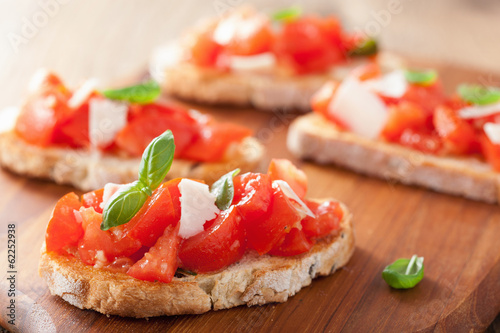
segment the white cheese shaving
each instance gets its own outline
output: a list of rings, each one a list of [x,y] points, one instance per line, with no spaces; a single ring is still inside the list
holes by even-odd
[[[178,186],[181,195],[180,199],[181,207],[181,212],[179,232],[179,236],[186,239],[195,235],[204,230],[203,226],[205,222],[214,219],[220,212],[215,203],[216,198],[214,194],[210,193],[208,185],[188,179],[182,179]]]
[[[213,36],[214,41],[221,45],[227,45],[232,39],[246,40],[265,24],[266,24],[267,20],[263,15],[253,15],[249,17],[244,13],[236,12],[220,21],[215,29]]]
[[[356,78],[352,77],[348,77],[341,83],[328,107],[328,112],[348,126],[349,130],[361,136],[373,139],[378,137],[385,125],[388,117],[387,107],[380,97],[371,91]]]
[[[490,122],[485,124],[483,128],[485,132],[485,133],[491,142],[495,144],[500,144],[500,124]]]
[[[303,214],[304,216],[306,215],[311,217],[314,218],[316,217],[312,211],[309,208],[298,196],[293,190],[288,183],[282,180],[274,180],[273,183],[277,185],[287,197],[291,199],[296,203],[295,207],[299,213]]]
[[[462,108],[458,112],[459,116],[464,119],[470,119],[484,117],[500,113],[500,103],[493,103],[495,104],[483,105],[475,105]]]
[[[108,99],[96,98],[92,98],[89,103],[89,136],[91,145],[95,147],[105,146],[111,143],[114,139],[117,133],[126,125],[127,121],[128,106],[126,103],[113,101]]]
[[[381,94],[381,95],[389,97],[398,98],[402,97],[406,92],[408,87],[408,83],[402,70],[395,70],[379,78],[368,80],[363,82],[363,85],[367,87],[371,90]]]
[[[42,69],[38,69],[32,77],[29,83],[28,88],[29,92],[37,92],[42,85],[46,78],[49,74],[48,70],[44,68],[40,68]]]
[[[19,115],[21,109],[18,107],[8,107],[0,111],[0,132],[3,132],[11,130],[14,128],[17,118]]]
[[[107,183],[104,187],[103,196],[103,200],[100,206],[103,209],[111,198],[112,198],[114,194],[123,189],[125,185],[111,183]]]
[[[79,89],[76,90],[71,97],[68,102],[68,106],[75,109],[81,106],[89,97],[93,92],[97,90],[97,79],[89,79],[82,84]]]
[[[248,56],[229,56],[229,66],[232,70],[237,71],[257,71],[270,70],[275,66],[276,62],[276,57],[270,52],[266,52],[260,54]]]

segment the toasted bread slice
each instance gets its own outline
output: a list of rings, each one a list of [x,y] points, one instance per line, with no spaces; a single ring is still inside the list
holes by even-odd
[[[105,184],[110,182],[122,184],[136,180],[141,158],[135,158],[92,152],[88,150],[50,147],[43,148],[26,143],[13,131],[0,132],[0,165],[16,173],[31,177],[49,179],[61,184],[68,184],[85,191],[104,187]],[[215,163],[203,163],[177,159],[173,163],[167,179],[183,177],[203,179],[210,184],[232,169],[239,168],[244,172],[253,171],[260,163],[264,154],[264,148],[255,138],[247,137],[239,144],[231,146],[226,153],[223,161]]]
[[[102,313],[138,318],[165,315],[198,314],[213,310],[225,309],[245,304],[249,306],[275,302],[284,302],[299,291],[303,287],[309,285],[313,278],[330,274],[347,263],[354,251],[354,234],[351,215],[345,206],[341,205],[344,212],[339,231],[319,241],[309,252],[291,257],[281,257],[265,255],[261,256],[255,253],[247,253],[242,260],[217,273],[188,276],[180,278],[175,277],[171,283],[149,282],[135,279],[123,273],[116,273],[86,265],[77,259],[47,252],[43,245],[39,267],[39,273],[46,281],[52,294],[57,295],[76,307],[83,309],[92,309]]]
[[[332,163],[358,172],[388,180],[395,180],[405,184],[417,185],[429,188],[439,192],[462,196],[470,199],[494,203],[500,203],[500,174],[494,171],[489,164],[474,157],[454,157],[430,155],[398,145],[377,140],[366,139],[352,133],[338,130],[336,126],[317,114],[310,114],[297,118],[290,126],[287,141],[288,148],[295,156],[305,159],[309,159],[324,164]]]

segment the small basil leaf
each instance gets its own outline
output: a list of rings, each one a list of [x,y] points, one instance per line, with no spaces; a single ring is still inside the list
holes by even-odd
[[[175,149],[174,137],[170,129],[168,130],[156,138],[152,140],[144,152],[142,158],[139,170],[139,180],[146,185],[152,190],[155,190],[161,183],[170,169],[173,161]]]
[[[197,273],[192,271],[181,268],[177,268],[176,272],[175,273],[176,277],[178,277],[180,278],[188,275],[195,276],[197,275]]]
[[[413,70],[406,70],[405,72],[405,76],[406,80],[410,83],[426,86],[432,85],[437,79],[437,72],[434,70],[425,70],[421,71]]]
[[[349,56],[368,56],[376,54],[378,51],[378,46],[376,40],[372,38],[368,38],[359,42],[357,46],[353,49],[349,51]]]
[[[237,175],[240,171],[240,169],[236,169],[224,175],[212,185],[211,189],[211,193],[216,196],[216,202],[215,202],[217,206],[220,210],[224,210],[228,209],[232,202],[234,195],[234,190],[233,177]]]
[[[462,99],[473,104],[483,105],[495,103],[500,101],[500,90],[496,88],[483,86],[479,85],[471,85],[463,84],[458,87],[458,92]]]
[[[302,14],[302,9],[298,6],[292,6],[290,7],[276,12],[272,15],[272,19],[275,21],[284,22],[290,22],[295,20],[299,18]]]
[[[415,255],[410,259],[404,258],[396,260],[395,262],[389,265],[383,270],[382,275],[383,279],[392,287],[396,289],[407,289],[412,288],[418,284],[423,278],[424,274],[424,267],[423,262],[425,258]]]
[[[103,220],[101,224],[101,229],[104,230],[124,224],[130,221],[142,207],[148,198],[148,194],[143,190],[146,186],[139,181],[134,182],[126,185],[126,187],[112,196],[106,205],[103,212]]]
[[[110,99],[124,101],[131,103],[148,104],[156,100],[160,94],[160,87],[156,81],[151,80],[147,82],[140,84],[124,88],[113,90],[106,90],[102,92],[104,96]]]

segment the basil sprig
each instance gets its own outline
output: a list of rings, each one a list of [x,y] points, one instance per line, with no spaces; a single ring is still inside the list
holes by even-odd
[[[282,22],[289,22],[293,21],[297,19],[302,15],[302,11],[301,7],[297,6],[291,6],[291,7],[283,9],[277,12],[276,12],[272,15],[272,19],[275,21]]]
[[[389,265],[383,270],[382,275],[383,279],[387,282],[388,285],[396,289],[407,289],[415,287],[423,278],[424,274],[424,266],[423,264],[424,258],[413,255],[411,259],[403,258],[397,260],[393,263]]]
[[[236,169],[224,175],[218,180],[212,184],[210,192],[216,196],[216,202],[217,207],[221,210],[225,210],[229,208],[233,200],[234,194],[234,186],[233,179],[240,171],[240,169]]]
[[[426,86],[432,85],[437,79],[437,72],[434,70],[406,70],[405,72],[405,76],[406,80],[410,83]]]
[[[376,54],[378,51],[378,46],[376,40],[372,38],[366,38],[358,43],[355,48],[354,48],[348,52],[349,56],[368,56]]]
[[[479,85],[463,84],[458,87],[457,90],[462,99],[473,104],[484,105],[495,103],[500,101],[500,89]]]
[[[128,184],[112,196],[104,208],[103,213],[103,220],[101,224],[101,229],[104,230],[124,224],[130,221],[142,207],[148,198],[152,193],[161,183],[170,169],[172,163],[175,150],[174,138],[171,131],[167,130],[149,144],[143,154],[139,172],[139,180]]]
[[[119,89],[113,90],[106,90],[102,92],[104,96],[110,99],[129,102],[130,103],[144,104],[148,104],[156,100],[160,94],[160,86],[156,81],[152,80],[140,84]]]

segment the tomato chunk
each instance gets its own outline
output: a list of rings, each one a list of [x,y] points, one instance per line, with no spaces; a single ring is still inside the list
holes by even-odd
[[[432,84],[433,85],[426,86],[415,84],[410,84],[407,90],[401,99],[405,101],[413,102],[421,107],[426,111],[429,116],[433,113],[436,108],[437,107],[445,102],[445,95],[441,84],[439,80]]]
[[[233,200],[233,203],[246,224],[254,223],[253,221],[264,218],[264,215],[267,213],[272,202],[272,195],[273,191],[272,186],[272,181],[269,175],[257,173],[247,173],[242,175],[236,176],[233,180],[235,192]]]
[[[178,255],[181,262],[181,267],[201,273],[216,271],[222,269],[239,260],[243,255],[246,249],[245,234],[238,211],[234,206],[228,210],[221,213],[214,221],[209,228],[194,236],[182,241],[180,246]]]
[[[102,215],[103,209],[102,207],[101,209],[101,204],[103,201],[103,195],[104,189],[100,189],[98,190],[89,192],[82,195],[82,205],[87,208],[88,208],[92,207],[97,213],[101,213]]]
[[[285,237],[283,242],[278,246],[272,249],[268,254],[279,256],[292,256],[307,252],[313,247],[314,241],[308,239],[303,231],[297,228],[293,228]]]
[[[322,86],[311,98],[311,108],[316,112],[322,115],[328,119],[329,117],[328,107],[339,85],[339,83],[335,81],[329,81]]]
[[[389,116],[386,124],[381,134],[384,137],[388,140],[396,143],[406,129],[413,129],[415,130],[424,129],[427,121],[427,115],[425,111],[415,103],[403,101],[400,104],[389,106]]]
[[[305,236],[309,238],[319,238],[324,237],[339,229],[339,224],[343,217],[343,211],[338,202],[332,201],[328,201],[320,203],[313,201],[306,201],[307,206],[309,207],[316,217],[314,218],[307,216],[301,221],[302,226],[302,230]]]
[[[216,43],[213,39],[213,28],[197,35],[193,40],[192,44],[190,48],[191,61],[198,66],[205,67],[215,66],[218,57],[223,50],[222,46]]]
[[[494,170],[499,171],[500,171],[500,145],[498,144],[494,144],[484,133],[480,136],[480,140],[483,154],[488,163],[490,163]]]
[[[477,150],[477,145],[478,145],[474,129],[469,123],[459,117],[454,110],[445,106],[441,106],[436,109],[433,120],[435,128],[439,135],[444,141],[447,147],[452,153],[461,154],[469,153]]]
[[[399,143],[404,146],[421,151],[421,152],[433,154],[438,154],[442,149],[443,144],[440,138],[436,134],[423,131],[418,131],[411,129],[406,129],[402,134],[400,138]]]
[[[88,102],[76,109],[68,109],[64,117],[61,118],[54,131],[53,138],[54,143],[66,144],[75,148],[86,147],[90,144],[89,137],[89,104]]]
[[[268,173],[272,180],[283,180],[288,183],[293,190],[300,198],[304,198],[307,191],[307,177],[305,173],[294,165],[289,160],[285,159],[273,159],[270,163]]]
[[[79,210],[82,205],[77,195],[73,192],[67,194],[60,199],[54,208],[47,227],[45,238],[47,251],[54,251],[60,253],[64,253],[66,248],[77,245],[78,241],[83,234],[83,229],[81,223],[77,221],[74,212]]]
[[[273,39],[273,34],[268,20],[264,17],[257,15],[237,21],[234,21],[233,34],[225,47],[230,54],[244,56],[248,56],[270,51]]]
[[[178,235],[179,225],[175,227],[173,225],[169,225],[165,230],[163,234],[143,257],[138,261],[128,270],[127,274],[138,279],[148,281],[158,281],[166,283],[170,283],[174,276],[178,266],[177,254],[180,240]]]

